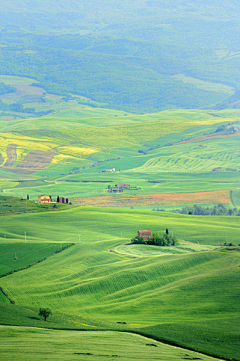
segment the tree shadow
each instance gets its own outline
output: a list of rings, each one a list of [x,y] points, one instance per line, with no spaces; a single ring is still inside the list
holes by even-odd
[[[42,319],[35,317],[34,317],[30,316],[32,317],[27,317],[31,319],[40,321]]]

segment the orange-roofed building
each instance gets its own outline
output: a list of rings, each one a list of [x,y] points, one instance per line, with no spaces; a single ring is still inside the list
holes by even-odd
[[[38,203],[51,203],[52,201],[51,196],[45,195],[41,195],[40,197],[39,195]]]

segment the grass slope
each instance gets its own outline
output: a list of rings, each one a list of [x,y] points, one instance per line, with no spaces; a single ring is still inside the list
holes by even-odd
[[[29,266],[42,260],[47,258],[57,252],[61,251],[61,247],[57,244],[45,244],[47,243],[39,244],[25,244],[27,243],[21,244],[17,243],[13,244],[7,244],[8,240],[6,239],[6,244],[0,244],[1,255],[0,268],[0,277],[10,272],[14,272],[18,270]]]
[[[203,251],[202,245],[218,244],[225,242],[227,236],[229,241],[238,239],[239,227],[238,217],[208,217],[186,216],[174,214],[163,214],[131,210],[99,209],[81,207],[65,211],[19,215],[4,218],[4,227],[14,243],[19,240],[24,224],[28,226],[29,243],[69,242],[81,236],[81,243],[33,267],[1,279],[1,286],[16,303],[16,307],[20,305],[27,307],[49,307],[55,310],[98,320],[110,328],[115,328],[118,322],[125,322],[128,329],[149,333],[153,337],[168,340],[176,340],[179,345],[200,350],[210,354],[238,359],[235,341],[226,348],[217,346],[227,341],[226,336],[235,340],[239,334],[239,328],[231,328],[231,322],[225,323],[227,319],[234,322],[238,316],[239,272],[239,251],[224,250]],[[135,258],[109,252],[109,249],[125,241],[135,235],[138,229],[148,229],[163,232],[167,226],[177,237],[199,242],[199,252],[167,255],[153,254],[146,248],[146,254]],[[209,326],[208,342],[204,344],[206,322]],[[195,326],[199,338],[194,344],[194,338],[187,333],[192,334]],[[166,338],[164,335],[160,325],[166,325]],[[216,335],[220,342],[215,341]]]
[[[78,242],[78,236],[80,232],[82,242],[95,242],[99,233],[99,241],[114,241],[119,240],[122,232],[123,239],[131,239],[136,233],[138,229],[152,229],[153,232],[161,232],[168,228],[181,239],[186,239],[193,242],[198,241],[203,244],[217,244],[224,243],[227,235],[230,242],[236,243],[238,239],[239,221],[238,217],[209,217],[174,214],[125,209],[84,207],[75,207],[68,210],[56,212],[48,212],[44,213],[40,212],[4,217],[4,223],[2,226],[2,241],[5,241],[3,237],[5,233],[9,242],[24,242],[24,232],[27,231],[27,242],[34,243],[42,242],[59,243]]]
[[[100,358],[103,360],[114,359],[134,361],[135,360],[152,360],[165,361],[167,358],[169,361],[182,360],[193,360],[212,361],[217,359],[194,352],[185,350],[150,340],[148,338],[128,333],[118,333],[109,331],[101,332],[91,331],[93,332],[61,331],[55,331],[43,329],[39,329],[8,327],[0,327],[1,340],[2,342],[1,353],[2,357],[7,360],[10,355],[11,360],[43,360],[59,360],[59,361],[79,359],[93,361]],[[11,336],[11,341],[8,340]],[[21,342],[21,347],[18,346]]]

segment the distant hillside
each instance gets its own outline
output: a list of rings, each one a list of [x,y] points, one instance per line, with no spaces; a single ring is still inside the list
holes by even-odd
[[[229,99],[222,103],[216,105],[215,109],[220,110],[227,108],[231,108],[240,109],[240,91],[237,91],[235,94],[230,97],[229,98]]]
[[[0,74],[27,76],[36,79],[47,92],[61,95],[78,94],[104,104],[109,108],[119,109],[138,113],[151,112],[171,108],[199,108],[212,107],[218,104],[227,104],[227,100],[239,89],[240,63],[240,53],[238,36],[240,28],[239,21],[239,7],[237,1],[231,0],[220,3],[216,1],[210,2],[203,0],[185,4],[181,0],[168,1],[142,0],[92,1],[53,1],[39,0],[31,1],[23,0],[19,8],[19,1],[13,0],[5,3],[0,13],[1,33],[1,46]]]

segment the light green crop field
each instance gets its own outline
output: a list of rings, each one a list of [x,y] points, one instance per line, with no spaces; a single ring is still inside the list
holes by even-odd
[[[150,245],[133,244],[129,243],[123,244],[112,249],[112,252],[133,257],[141,257],[156,256],[176,254],[181,254],[194,252],[209,251],[219,248],[218,246],[204,245],[198,243],[194,243],[186,241],[178,241],[178,245],[173,247],[158,247]]]
[[[239,217],[204,217],[145,211],[101,208],[75,207],[64,211],[5,216],[2,229],[7,238],[8,247],[26,247],[36,244],[54,244],[75,242],[75,245],[59,253],[32,267],[1,278],[1,288],[16,305],[8,305],[16,310],[23,305],[26,310],[23,314],[19,313],[9,319],[2,315],[1,322],[5,324],[12,324],[28,326],[34,321],[34,326],[55,328],[69,328],[92,329],[93,325],[98,329],[122,329],[148,335],[156,339],[174,342],[175,344],[216,356],[239,359],[236,341],[239,336],[239,327],[237,326],[238,310],[240,255],[236,247],[220,247],[225,242],[232,242],[236,246],[239,241]],[[166,249],[124,244],[136,235],[137,229],[148,229],[162,234],[166,228],[180,239],[179,247]],[[50,307],[55,315],[52,321],[50,317],[48,322],[38,321],[37,311],[38,307]],[[63,322],[62,327],[58,326],[62,316],[58,316],[59,312],[66,315],[66,319],[76,315],[76,324],[72,321]],[[0,248],[5,247],[6,240],[2,237]],[[207,334],[208,342],[203,342],[207,324]],[[191,337],[195,326],[198,337]],[[85,318],[86,322],[78,321],[78,317]],[[24,231],[28,234],[24,244]],[[34,307],[36,316],[32,311]],[[235,321],[236,327],[232,328]]]
[[[55,331],[43,329],[37,329],[13,327],[6,327],[0,327],[1,343],[1,355],[4,360],[9,360],[9,356],[13,360],[56,360],[60,361],[79,360],[87,360],[92,361],[100,359],[103,360],[113,359],[134,361],[135,360],[151,360],[166,361],[193,360],[212,361],[217,359],[210,357],[192,351],[186,351],[177,347],[166,345],[157,341],[153,341],[145,337],[128,333],[123,333],[107,331],[103,332],[99,331],[84,332],[72,331]]]
[[[80,148],[68,146],[58,148],[61,153],[54,155],[51,166],[44,169],[35,170],[34,174],[24,175],[24,178],[33,182],[16,182],[5,179],[0,181],[0,185],[4,193],[25,198],[28,193],[32,199],[37,199],[40,194],[48,193],[55,197],[60,194],[70,198],[86,196],[95,196],[106,195],[106,188],[108,184],[128,183],[133,187],[137,186],[138,190],[127,190],[123,194],[143,194],[166,193],[209,191],[221,190],[234,191],[239,189],[240,183],[237,160],[238,140],[235,136],[232,140],[225,140],[218,144],[219,150],[216,154],[215,147],[217,143],[210,141],[206,144],[206,149],[202,149],[200,156],[198,147],[187,144],[172,147],[171,153],[165,148],[158,150],[158,154],[133,156],[110,161],[100,161],[97,165],[95,160],[90,161],[87,156],[96,148]],[[119,173],[98,173],[106,168],[115,168]],[[21,154],[18,162],[16,159],[18,170],[20,171]],[[213,172],[213,168],[221,167],[223,171]],[[72,152],[68,156],[66,152]]]
[[[95,242],[99,233],[99,241],[119,241],[122,233],[123,240],[131,239],[136,233],[138,229],[152,229],[153,232],[162,232],[167,228],[175,233],[179,239],[184,239],[193,242],[197,241],[203,244],[213,244],[217,245],[226,242],[226,235],[229,240],[234,243],[238,242],[239,218],[234,216],[230,217],[226,216],[218,217],[192,216],[168,213],[143,211],[127,209],[83,207],[75,207],[65,211],[33,213],[11,216],[5,216],[1,229],[1,241],[5,242],[4,236],[5,234],[9,242],[23,242],[25,230],[27,233],[27,242],[67,243],[78,242],[78,235],[81,234],[81,242]]]
[[[240,205],[240,190],[236,190],[232,192],[232,196],[233,202],[234,205],[239,207]]]
[[[25,107],[35,108],[36,112],[46,111],[50,113],[41,115],[27,114],[21,118],[11,115],[5,120],[6,114],[2,115],[0,138],[0,191],[6,194],[25,198],[27,193],[32,199],[37,200],[39,195],[45,193],[54,196],[60,195],[70,198],[101,196],[106,194],[105,185],[109,179],[113,183],[128,183],[139,188],[137,192],[133,189],[126,192],[130,194],[146,194],[209,191],[219,190],[236,191],[240,190],[239,165],[239,132],[232,131],[232,127],[239,125],[240,113],[237,109],[216,111],[188,109],[179,109],[167,110],[156,113],[138,115],[111,109],[78,95],[72,95],[71,99],[47,93],[34,79],[20,77],[0,76],[0,81],[15,88],[15,92],[3,95],[1,100],[8,103],[19,101],[24,97]],[[109,168],[116,168],[116,173],[99,173]],[[153,184],[148,181],[168,180],[166,182]],[[92,183],[83,182],[79,184],[70,180],[92,181]],[[180,179],[185,174],[184,182]],[[31,97],[37,97],[34,102]],[[215,167],[220,171],[214,172]],[[97,183],[101,180],[106,183]],[[29,103],[25,102],[29,98]]]

